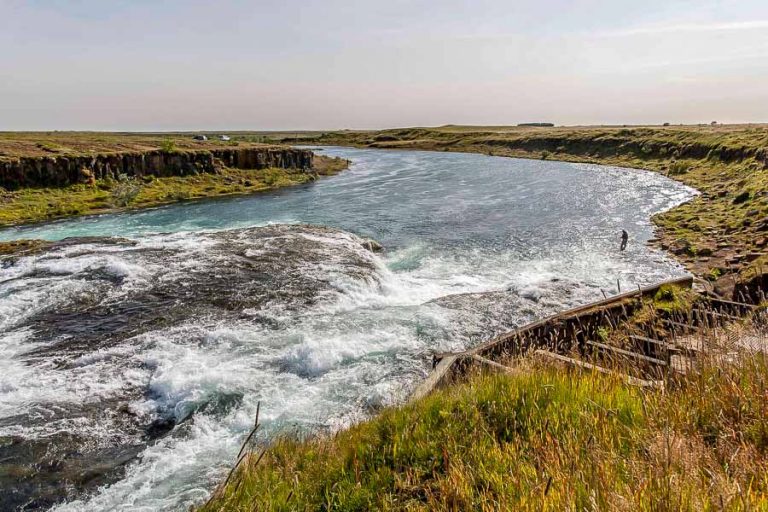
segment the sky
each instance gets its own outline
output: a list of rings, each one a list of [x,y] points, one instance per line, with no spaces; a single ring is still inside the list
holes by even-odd
[[[500,125],[545,121],[561,125],[738,122],[768,122],[768,0],[440,0],[265,0],[130,0],[0,0],[0,130],[209,130],[356,129],[453,124]]]

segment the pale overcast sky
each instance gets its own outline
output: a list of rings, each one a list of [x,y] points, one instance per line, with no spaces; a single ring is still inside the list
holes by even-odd
[[[0,130],[49,130],[56,129],[143,130],[329,129],[454,124],[512,124],[529,121],[550,121],[559,124],[596,124],[732,122],[768,122],[768,0],[694,1],[660,0],[376,0],[274,1],[214,0],[0,0]]]

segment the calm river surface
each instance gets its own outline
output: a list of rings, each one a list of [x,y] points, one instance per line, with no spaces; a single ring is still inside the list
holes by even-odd
[[[691,198],[695,191],[654,173],[593,165],[503,158],[472,154],[327,148],[323,152],[353,160],[349,171],[311,184],[255,196],[180,204],[139,212],[83,218],[0,232],[0,240],[19,238],[119,237],[123,239],[92,238],[66,243],[39,255],[20,258],[0,269],[0,476],[0,509],[113,510],[181,510],[203,501],[228,470],[261,402],[262,439],[286,429],[334,430],[362,420],[382,407],[402,402],[429,369],[431,351],[460,350],[510,328],[617,291],[617,278],[626,290],[685,273],[676,263],[644,245],[653,233],[650,216]],[[363,237],[376,239],[385,249],[376,254],[364,247]],[[629,249],[619,252],[621,228],[630,232]]]

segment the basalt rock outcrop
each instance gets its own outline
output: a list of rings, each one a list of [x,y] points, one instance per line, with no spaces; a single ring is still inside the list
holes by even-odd
[[[10,190],[29,187],[60,187],[97,179],[116,178],[121,175],[132,176],[183,176],[204,173],[215,173],[224,166],[232,168],[249,169],[277,168],[307,170],[311,168],[313,153],[308,150],[284,147],[234,148],[194,151],[179,151],[167,152],[158,150],[77,156],[26,157],[12,159],[0,159],[0,187]]]

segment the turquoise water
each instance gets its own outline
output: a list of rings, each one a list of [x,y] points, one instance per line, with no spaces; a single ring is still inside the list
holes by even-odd
[[[391,249],[427,240],[433,245],[461,246],[490,245],[504,249],[513,246],[520,251],[555,250],[604,238],[611,241],[600,245],[606,249],[616,244],[620,230],[626,227],[640,245],[652,235],[649,215],[691,196],[691,190],[653,173],[582,164],[501,158],[472,154],[330,148],[328,154],[352,159],[353,164],[349,172],[311,184],[253,196],[193,202],[129,213],[79,218],[24,228],[0,230],[0,239],[32,238],[59,239],[75,236],[136,236],[145,234],[234,228],[273,223],[311,223],[332,226],[375,238]]]
[[[695,191],[651,172],[583,164],[511,159],[472,154],[327,148],[327,154],[352,159],[349,171],[305,185],[259,195],[179,204],[136,212],[89,217],[0,231],[0,239],[117,236],[131,238],[132,244],[114,245],[88,239],[40,256],[25,257],[0,271],[0,436],[18,436],[30,442],[87,433],[87,448],[99,453],[125,453],[126,445],[139,452],[109,484],[88,494],[74,492],[58,510],[183,510],[206,499],[229,468],[260,404],[264,436],[287,430],[339,429],[366,418],[381,407],[401,403],[429,370],[432,351],[462,350],[517,325],[617,292],[617,280],[625,290],[683,274],[680,266],[644,243],[654,234],[650,216],[693,197]],[[140,430],[159,419],[174,421],[171,432],[145,446]],[[369,253],[356,235],[377,239],[385,252]],[[292,226],[266,229],[234,229],[299,223],[327,226],[341,231]],[[619,251],[621,229],[631,233],[628,250]]]

